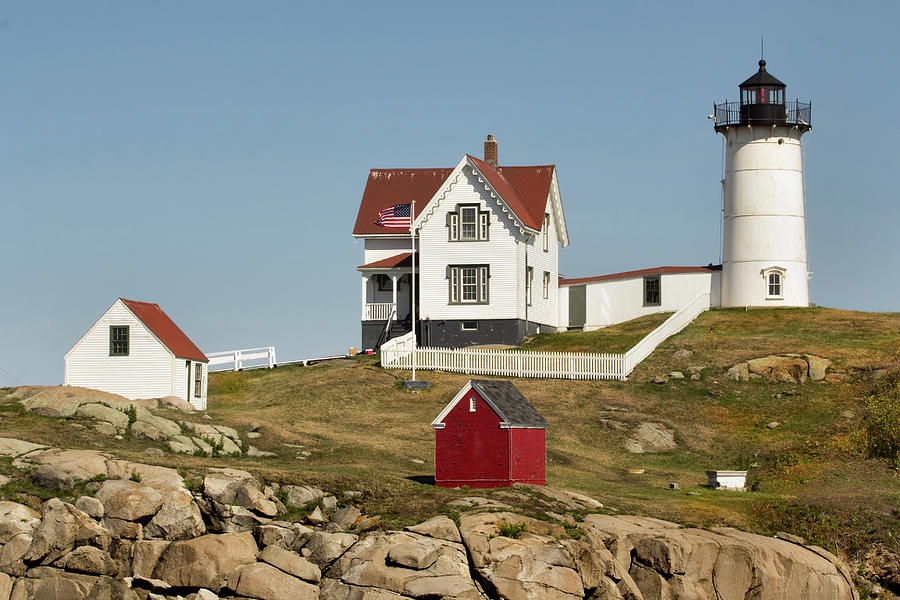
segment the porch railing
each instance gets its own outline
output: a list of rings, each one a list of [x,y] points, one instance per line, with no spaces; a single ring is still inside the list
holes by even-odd
[[[362,320],[388,320],[396,310],[396,304],[388,302],[389,303],[367,303],[363,305],[362,316]]]

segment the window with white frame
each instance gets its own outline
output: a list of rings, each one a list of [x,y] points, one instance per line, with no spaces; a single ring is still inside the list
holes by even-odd
[[[533,267],[526,267],[526,287],[525,291],[526,299],[526,305],[530,306],[532,303],[532,292],[534,271]]]
[[[194,366],[195,371],[194,384],[194,396],[198,398],[202,397],[202,384],[203,364],[195,361]]]
[[[783,274],[779,271],[773,271],[768,272],[766,277],[767,287],[767,298],[783,298]]]
[[[550,273],[544,270],[543,275],[543,298],[548,300],[550,289]]]
[[[484,265],[448,265],[449,303],[454,304],[489,304],[489,265]]]
[[[549,251],[549,243],[550,215],[545,213],[544,218],[542,231],[543,249],[545,252]]]
[[[490,213],[482,210],[478,204],[457,205],[456,211],[447,214],[448,237],[450,241],[485,241],[489,239]]]
[[[469,399],[469,412],[476,412],[477,402],[476,396],[473,394]]]

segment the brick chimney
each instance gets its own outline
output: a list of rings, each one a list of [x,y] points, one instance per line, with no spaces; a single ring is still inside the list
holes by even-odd
[[[490,164],[496,169],[498,165],[498,155],[499,151],[498,144],[493,135],[489,134],[484,144],[484,160]]]

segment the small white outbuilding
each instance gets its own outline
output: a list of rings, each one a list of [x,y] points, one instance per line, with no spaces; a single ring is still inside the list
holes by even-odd
[[[196,408],[202,410],[206,408],[207,394],[208,358],[184,333],[157,304],[119,298],[113,304],[74,345],[65,355],[65,385],[85,387],[117,394],[132,399],[177,396],[189,402]]]

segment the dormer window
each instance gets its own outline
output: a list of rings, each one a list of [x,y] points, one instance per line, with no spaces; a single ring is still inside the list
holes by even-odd
[[[478,204],[471,205],[457,205],[456,211],[448,213],[448,236],[450,241],[487,241],[489,236],[490,213],[482,210]]]

